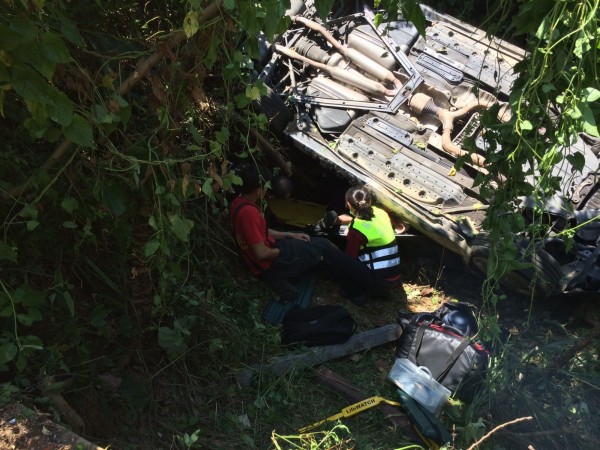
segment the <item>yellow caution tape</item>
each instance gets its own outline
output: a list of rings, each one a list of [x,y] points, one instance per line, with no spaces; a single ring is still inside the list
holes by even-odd
[[[374,396],[353,404],[343,409],[341,412],[312,424],[299,429],[299,433],[304,433],[319,426],[328,421],[334,421],[346,417],[350,417],[378,405],[383,402],[395,406],[402,406],[401,403],[389,400],[382,397]]]

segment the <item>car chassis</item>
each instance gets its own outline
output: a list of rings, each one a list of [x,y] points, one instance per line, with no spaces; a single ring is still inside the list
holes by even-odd
[[[489,203],[479,190],[475,178],[485,172],[486,144],[480,124],[480,115],[494,105],[499,122],[507,121],[511,113],[507,100],[516,77],[513,67],[527,55],[523,50],[505,41],[487,37],[484,32],[450,16],[422,7],[428,22],[424,38],[409,21],[399,20],[376,25],[374,13],[366,7],[364,11],[330,19],[326,25],[317,17],[311,2],[292,2],[291,17],[293,26],[266,49],[270,55],[259,76],[268,88],[268,95],[261,98],[259,108],[269,116],[273,129],[279,137],[351,183],[366,183],[389,212],[400,217],[417,230],[443,246],[461,255],[465,262],[486,270],[490,244],[480,231]],[[594,219],[600,215],[599,142],[583,133],[576,143],[562,150],[565,154],[581,153],[586,161],[583,171],[577,173],[565,158],[553,171],[563,179],[563,189],[542,206],[555,224],[575,226],[574,245],[570,250],[552,233],[530,253],[526,254],[522,238],[522,257],[531,264],[529,268],[507,274],[505,280],[512,288],[525,294],[533,291],[543,296],[573,292],[598,293],[600,286],[600,221]],[[478,152],[470,153],[462,147],[466,139],[474,140]],[[534,206],[530,199],[521,199],[521,208],[526,212]],[[466,161],[458,169],[457,157]]]

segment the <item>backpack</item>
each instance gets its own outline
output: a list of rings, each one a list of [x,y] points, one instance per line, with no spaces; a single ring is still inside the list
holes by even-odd
[[[356,327],[353,319],[346,308],[340,305],[322,305],[305,308],[294,307],[287,312],[282,321],[282,343],[287,345],[296,344],[300,344],[309,347],[344,343],[355,333]]]
[[[397,342],[395,354],[396,358],[407,358],[418,366],[423,366],[429,369],[436,380],[455,394],[459,398],[466,400],[472,399],[479,384],[483,382],[489,363],[490,353],[481,343],[474,340],[478,327],[474,306],[463,301],[453,303],[445,303],[439,308],[431,313],[400,314],[397,321],[404,330]],[[458,325],[447,319],[458,317],[455,311],[459,312],[458,316],[461,320]]]

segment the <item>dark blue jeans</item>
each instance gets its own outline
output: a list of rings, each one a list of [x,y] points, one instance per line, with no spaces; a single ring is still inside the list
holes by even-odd
[[[280,254],[273,262],[270,268],[260,274],[260,279],[266,283],[271,289],[285,301],[294,301],[298,294],[298,290],[293,283],[304,274],[318,265],[323,259],[324,252],[340,251],[332,242],[327,239],[313,236],[309,242],[297,239],[290,239],[278,240],[275,245],[280,250]]]
[[[371,296],[379,298],[386,298],[390,290],[394,287],[396,283],[377,277],[373,271],[357,258],[349,255],[337,248],[334,250],[328,248],[323,251],[323,259],[326,270],[334,281],[341,286],[342,290],[349,296],[354,297],[367,296]]]

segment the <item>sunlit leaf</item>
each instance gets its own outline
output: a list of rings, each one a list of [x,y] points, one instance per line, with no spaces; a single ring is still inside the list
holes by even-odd
[[[334,3],[334,0],[315,0],[314,3],[318,15],[324,20],[326,19],[332,10],[332,7]]]
[[[520,124],[521,129],[524,130],[532,130],[533,128],[533,126],[531,122],[527,120],[523,120]]]
[[[196,34],[199,30],[198,15],[199,15],[197,11],[189,11],[184,19],[183,29],[186,35],[189,38]]]
[[[590,87],[586,87],[588,88],[583,89],[583,95],[585,96],[585,100],[588,102],[594,102],[600,99],[600,90]]]

